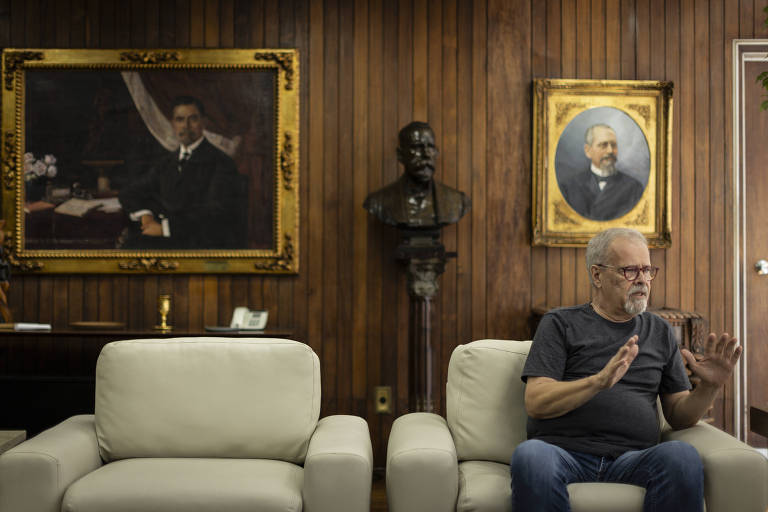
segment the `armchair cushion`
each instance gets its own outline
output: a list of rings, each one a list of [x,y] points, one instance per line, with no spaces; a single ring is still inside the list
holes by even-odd
[[[62,512],[192,512],[205,512],[216,510],[240,512],[257,510],[267,512],[297,512],[302,510],[302,497],[303,473],[301,467],[294,464],[276,460],[254,459],[152,458],[138,458],[117,461],[106,465],[77,481],[67,491],[62,502]]]
[[[319,360],[309,346],[291,340],[273,339],[177,338],[120,341],[107,344],[102,350],[97,363],[95,408],[96,428],[101,456],[106,462],[133,457],[196,457],[267,458],[303,464],[310,436],[314,430],[319,416],[320,402]]]

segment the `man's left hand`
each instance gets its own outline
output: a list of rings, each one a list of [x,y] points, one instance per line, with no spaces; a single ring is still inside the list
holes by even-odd
[[[738,340],[725,332],[718,338],[714,333],[710,333],[706,342],[703,353],[697,359],[688,349],[681,349],[681,352],[693,374],[699,379],[702,384],[718,388],[724,384],[729,377],[742,352],[742,347],[738,345]]]

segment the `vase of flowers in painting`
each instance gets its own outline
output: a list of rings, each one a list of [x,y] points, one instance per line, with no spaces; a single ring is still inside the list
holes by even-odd
[[[56,158],[52,155],[48,154],[41,158],[37,159],[33,153],[26,153],[24,156],[24,171],[25,193],[26,202],[30,203],[43,200],[46,196],[46,191],[49,181],[57,175]]]

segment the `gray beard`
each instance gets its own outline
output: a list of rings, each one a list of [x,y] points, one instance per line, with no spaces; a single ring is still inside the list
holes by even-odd
[[[609,173],[609,175],[612,175],[616,173],[616,168],[615,161],[603,161],[605,162],[601,162],[600,169],[605,172]]]
[[[624,305],[624,308],[627,313],[631,315],[637,315],[642,313],[646,311],[647,305],[647,298],[642,298],[636,299],[628,298]]]

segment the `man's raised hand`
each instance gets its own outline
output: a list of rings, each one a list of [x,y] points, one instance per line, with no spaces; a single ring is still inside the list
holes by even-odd
[[[639,349],[637,343],[638,339],[638,335],[633,335],[616,353],[596,376],[598,382],[601,389],[609,389],[619,381],[625,374],[638,353]]]

